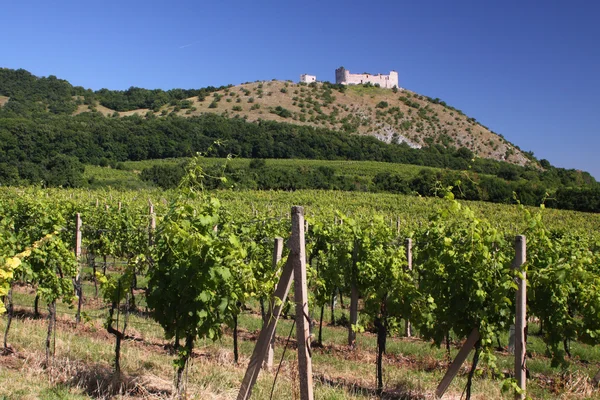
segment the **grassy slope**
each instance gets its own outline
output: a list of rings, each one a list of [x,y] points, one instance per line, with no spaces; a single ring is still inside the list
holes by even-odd
[[[424,145],[426,138],[431,138],[434,142],[443,143],[444,135],[451,145],[458,147],[462,146],[469,148],[482,157],[504,160],[522,165],[528,162],[523,153],[501,137],[460,112],[428,101],[426,97],[404,89],[394,94],[392,90],[373,87],[349,86],[345,93],[332,90],[333,102],[326,105],[323,87],[320,83],[315,87],[301,86],[295,83],[275,81],[246,83],[220,91],[202,101],[195,97],[189,99],[193,104],[193,108],[175,111],[175,106],[165,106],[154,115],[159,116],[173,112],[181,116],[192,116],[204,113],[215,113],[232,117],[237,116],[245,118],[249,121],[270,120],[323,127],[338,130],[343,129],[345,122],[356,127],[354,133],[374,135],[383,140],[390,141],[395,133],[403,136],[413,144]],[[280,105],[291,112],[291,117],[284,118],[269,111]],[[143,116],[147,113],[147,108],[133,111],[117,113],[121,116],[136,114]],[[422,111],[405,104],[399,97],[409,97],[409,101],[417,103]],[[105,115],[113,115],[114,111],[99,105],[95,109]],[[90,111],[90,107],[82,105],[78,107],[77,113]],[[387,102],[388,106],[384,108],[376,107],[382,101]],[[223,97],[211,107],[216,95]],[[392,107],[397,107],[399,111],[392,111]]]

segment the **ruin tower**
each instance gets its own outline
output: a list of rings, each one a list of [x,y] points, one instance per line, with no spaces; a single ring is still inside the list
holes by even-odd
[[[349,81],[348,80],[349,71],[347,71],[343,66],[335,70],[336,82],[336,84],[346,84],[345,82]]]

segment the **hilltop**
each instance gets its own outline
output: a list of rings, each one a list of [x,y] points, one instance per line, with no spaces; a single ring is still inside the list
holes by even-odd
[[[112,118],[135,115],[160,118],[172,115],[191,117],[211,113],[230,118],[238,117],[250,122],[265,120],[316,127],[353,134],[373,136],[387,143],[405,143],[414,148],[428,147],[437,144],[447,148],[467,148],[480,157],[522,165],[538,166],[536,160],[503,138],[464,113],[440,100],[417,94],[406,89],[384,89],[369,85],[344,86],[323,82],[307,84],[273,80],[199,89],[150,90],[133,87],[125,91],[114,91],[103,89],[96,91],[73,86],[67,81],[54,77],[38,78],[23,70],[0,69],[0,107],[10,107],[12,103],[34,102],[38,110],[58,114],[76,115],[87,112],[97,112]]]
[[[364,85],[344,86],[325,83],[300,84],[284,81],[273,81],[246,83],[216,90],[208,95],[195,96],[151,110],[146,108],[118,112],[97,102],[91,105],[80,104],[75,113],[97,111],[107,116],[127,116],[132,114],[162,116],[173,114],[184,117],[213,113],[228,117],[239,117],[251,122],[263,120],[268,120],[319,127],[346,132],[351,134],[370,135],[388,143],[406,143],[414,149],[439,143],[445,147],[467,148],[480,157],[526,166],[531,160],[517,147],[464,113],[440,100],[420,95],[405,89],[393,90]]]

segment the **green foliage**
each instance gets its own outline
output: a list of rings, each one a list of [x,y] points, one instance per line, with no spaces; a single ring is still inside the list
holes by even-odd
[[[62,240],[56,234],[48,236],[37,246],[32,246],[31,253],[27,260],[33,273],[36,277],[35,282],[37,285],[37,292],[48,304],[62,298],[66,303],[71,303],[74,298],[74,291],[73,280],[77,274],[77,263],[74,254]]]
[[[203,172],[194,158],[188,167],[188,171],[181,184],[182,193],[172,201],[166,214],[158,227],[156,238],[155,263],[148,273],[149,280],[147,301],[155,319],[164,329],[167,337],[186,338],[186,352],[180,354],[178,367],[184,366],[195,337],[217,340],[221,335],[222,323],[232,323],[233,316],[239,312],[238,305],[254,292],[254,280],[252,272],[243,261],[247,254],[218,200],[202,191]]]
[[[400,96],[399,98],[403,103],[412,108],[418,109],[422,106],[419,103],[411,100],[406,96]]]
[[[60,186],[70,188],[80,187],[84,185],[83,175],[84,171],[84,167],[77,158],[59,154],[50,159],[46,167],[47,171],[46,176],[46,184],[51,187],[56,187]]]
[[[155,165],[150,168],[146,168],[142,170],[140,177],[142,180],[149,181],[164,189],[175,188],[185,173],[184,168],[184,164],[180,164],[174,165]]]
[[[10,210],[7,204],[0,203],[0,297],[4,298],[8,293],[16,271],[20,266],[23,259],[30,254],[30,250],[25,250],[25,252],[15,255],[17,248],[17,240],[13,220],[10,214],[12,210]],[[6,311],[4,302],[0,302],[0,316]]]
[[[283,118],[288,118],[292,116],[292,112],[280,106],[276,106],[274,110],[271,111],[271,113],[278,115]]]
[[[528,303],[530,313],[539,318],[544,329],[544,339],[547,344],[553,360],[553,365],[565,364],[565,355],[568,351],[568,341],[579,340],[592,345],[600,343],[600,320],[597,315],[600,308],[600,298],[598,290],[600,282],[600,262],[598,251],[599,243],[593,238],[566,233],[553,233],[546,228],[543,221],[543,209],[535,214],[523,209],[524,217],[528,222],[529,228],[526,233],[528,250],[527,255]]]
[[[186,108],[190,103],[185,99],[196,96],[204,98],[207,94],[225,89],[225,86],[217,88],[210,86],[206,88],[190,90],[176,89],[165,91],[159,89],[153,90],[132,87],[125,91],[117,91],[105,89],[94,91],[80,87],[74,87],[66,81],[58,79],[54,76],[38,78],[23,69],[15,70],[3,68],[0,71],[0,94],[11,98],[6,107],[13,112],[24,113],[41,113],[45,111],[45,106],[52,114],[71,114],[76,110],[79,100],[74,100],[73,96],[83,97],[85,104],[92,105],[98,103],[106,107],[120,112],[146,108],[156,110],[165,105],[182,101],[181,107]]]
[[[476,217],[473,211],[454,200],[448,200],[448,205],[438,210],[429,225],[415,235],[416,253],[415,262],[419,277],[419,286],[420,298],[414,305],[418,312],[413,312],[412,320],[418,327],[420,334],[440,345],[446,336],[453,332],[460,337],[467,337],[473,328],[478,328],[480,333],[482,349],[489,359],[494,360],[491,353],[493,340],[502,332],[506,331],[514,318],[514,306],[513,301],[516,290],[514,279],[519,272],[511,269],[512,254],[510,244],[506,242],[503,235],[487,221]]]

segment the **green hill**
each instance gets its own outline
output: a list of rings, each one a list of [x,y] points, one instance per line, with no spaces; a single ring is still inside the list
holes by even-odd
[[[408,90],[391,90],[370,86],[346,86],[321,83],[307,85],[276,81],[246,83],[236,86],[196,89],[150,90],[133,87],[125,91],[114,91],[106,89],[95,91],[74,86],[53,76],[38,78],[23,70],[0,69],[0,95],[9,99],[4,106],[19,113],[45,111],[56,114],[78,114],[88,112],[99,112],[106,116],[120,117],[136,114],[147,117],[174,115],[189,117],[210,113],[231,117],[239,117],[249,121],[269,120],[324,128],[353,134],[370,135],[388,143],[406,143],[415,148],[439,144],[445,147],[468,148],[478,156],[523,165],[533,161],[516,146],[443,101],[420,95]]]
[[[269,172],[248,179],[239,174],[232,177],[240,188],[256,186],[270,189],[329,188],[343,190],[380,190],[396,192],[416,192],[422,195],[431,195],[431,182],[439,181],[454,186],[457,179],[476,186],[471,192],[471,198],[499,202],[511,202],[515,192],[530,205],[543,200],[545,194],[567,196],[566,207],[583,210],[600,210],[597,182],[586,172],[552,167],[546,160],[537,161],[531,153],[525,153],[456,109],[441,101],[404,90],[386,90],[371,86],[345,86],[322,83],[308,85],[277,81],[257,82],[216,88],[157,90],[131,88],[126,91],[92,90],[74,86],[53,76],[37,78],[25,70],[0,69],[0,185],[38,184],[68,187],[95,185],[83,176],[84,164],[106,166],[124,162],[193,156],[196,152],[204,152],[213,157],[225,157],[230,154],[244,158],[325,160],[382,162],[386,170],[357,183],[347,173],[331,174],[330,167],[313,165],[300,185],[292,177],[308,169],[286,168],[269,161]],[[393,164],[407,164],[453,171],[468,171],[468,175],[444,172],[428,176],[424,186],[410,181],[394,171]],[[260,181],[268,176],[272,181]]]

